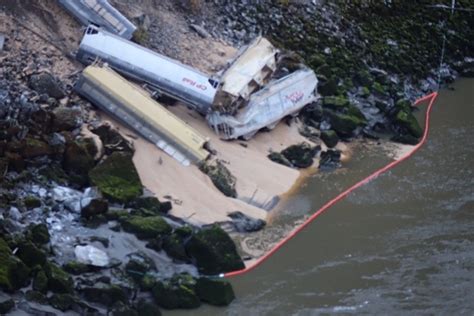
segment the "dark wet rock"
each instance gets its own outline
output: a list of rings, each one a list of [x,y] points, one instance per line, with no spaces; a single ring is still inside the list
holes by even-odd
[[[34,290],[38,291],[42,293],[46,293],[48,289],[48,279],[46,274],[43,270],[39,270],[36,274],[33,280],[33,284],[32,286],[33,290]]]
[[[75,108],[59,107],[53,110],[52,129],[53,132],[66,131],[71,131],[79,127],[82,123],[81,114],[80,110]]]
[[[162,204],[159,200],[159,199],[153,196],[147,196],[143,197],[139,197],[131,202],[129,206],[133,208],[137,208],[138,209],[140,208],[148,210],[152,212],[153,213],[157,214],[161,212],[161,204]]]
[[[172,205],[171,201],[162,201],[164,202],[160,202],[160,212],[166,214],[172,209]]]
[[[41,245],[46,244],[50,241],[50,235],[47,226],[44,224],[34,224],[29,227],[29,234],[30,238],[33,243]]]
[[[0,314],[5,315],[9,313],[15,306],[15,301],[14,303],[13,299],[7,299],[7,300],[0,302]]]
[[[174,259],[185,262],[188,262],[189,260],[184,244],[190,238],[193,233],[192,228],[188,226],[184,226],[176,229],[171,235],[164,238],[162,247],[169,256]]]
[[[332,148],[336,146],[339,141],[339,138],[337,134],[334,130],[327,130],[321,132],[321,140],[325,143],[327,147]]]
[[[146,273],[143,277],[139,282],[139,284],[140,290],[145,291],[151,291],[155,285],[157,281],[157,279],[154,274]]]
[[[128,301],[128,295],[124,289],[117,285],[98,285],[94,287],[88,287],[81,289],[85,299],[91,302],[99,303],[107,306],[111,306],[118,302],[127,303]]]
[[[25,299],[28,301],[38,303],[44,305],[48,304],[48,299],[44,293],[34,290],[30,290],[25,293]]]
[[[235,299],[235,295],[232,287],[229,281],[223,279],[199,278],[196,284],[196,291],[198,295],[201,300],[212,305],[221,306],[227,306]]]
[[[8,245],[4,240],[0,238],[0,289],[1,289],[7,292],[12,292],[17,290],[27,285],[30,279],[29,275],[31,270],[19,259],[12,255],[11,250]]]
[[[186,250],[189,256],[194,259],[199,270],[202,273],[210,275],[214,275],[225,272],[242,269],[245,267],[243,262],[238,253],[235,245],[233,241],[225,231],[217,225],[213,225],[211,227],[203,229],[192,236],[186,245]]]
[[[98,215],[105,214],[108,210],[109,205],[107,200],[100,198],[92,198],[94,199],[89,199],[87,200],[87,204],[83,205],[81,202],[82,207],[81,212],[81,216],[85,218],[90,218]]]
[[[109,124],[105,123],[91,129],[94,134],[98,135],[105,149],[105,153],[109,155],[110,154],[115,151],[119,151],[133,153],[134,149],[132,143],[127,140],[120,134],[118,130],[114,128]]]
[[[86,147],[86,144],[82,141],[76,140],[78,141],[67,142],[66,149],[64,154],[63,165],[64,170],[67,171],[74,180],[74,182],[82,186],[87,184],[89,180],[88,175],[89,172],[95,165],[94,157],[90,155]]]
[[[341,153],[339,150],[328,150],[321,153],[319,167],[321,169],[328,170],[340,167],[340,163]]]
[[[30,138],[26,138],[22,152],[22,156],[25,158],[33,158],[41,156],[46,156],[52,154],[52,150],[51,149],[47,143],[41,140],[36,139],[29,137]]]
[[[48,289],[55,293],[72,293],[74,284],[73,279],[63,269],[52,263],[48,263],[50,264],[45,265],[45,271],[48,278]]]
[[[26,169],[26,163],[22,156],[20,155],[21,154],[8,152],[4,154],[7,161],[8,169],[10,171],[15,171],[19,173]],[[0,166],[0,171],[2,171],[1,168]]]
[[[32,243],[28,241],[24,241],[19,244],[17,249],[16,256],[20,258],[29,268],[33,267],[37,265],[42,266],[46,263],[46,255],[43,251],[39,249]]]
[[[363,126],[365,123],[365,121],[358,117],[354,115],[344,114],[335,112],[331,110],[324,110],[324,116],[327,117],[330,123],[333,130],[335,130],[338,135],[342,137],[349,137],[353,135],[353,133],[359,126]]]
[[[419,124],[417,120],[413,115],[410,110],[400,110],[396,115],[393,121],[394,123],[400,127],[409,134],[414,137],[417,138],[421,137],[423,133],[423,131]]]
[[[278,152],[271,152],[267,157],[274,162],[284,165],[284,166],[293,167],[292,163],[288,160],[285,156]]]
[[[200,165],[200,170],[209,176],[211,180],[216,187],[220,191],[226,196],[236,198],[237,194],[235,187],[236,183],[236,179],[224,165],[222,162],[218,160],[212,163],[204,163]]]
[[[154,304],[150,302],[148,302],[142,299],[136,304],[136,308],[139,316],[161,316],[161,312],[158,307]]]
[[[396,135],[391,138],[392,141],[404,144],[413,145],[415,145],[419,143],[419,138],[417,138],[411,135],[407,134],[403,134],[399,135]]]
[[[194,278],[188,274],[174,275],[171,279],[157,282],[152,291],[152,293],[156,303],[160,306],[169,309],[175,309],[179,308],[190,309],[199,307],[201,303],[195,291],[196,282]]]
[[[282,151],[281,154],[289,161],[290,161],[293,166],[300,168],[305,168],[310,167],[313,163],[313,159],[319,150],[317,147],[312,147],[309,143],[303,142],[299,144],[292,145]]]
[[[89,172],[90,179],[95,186],[97,186],[104,196],[115,202],[124,203],[130,202],[138,197],[142,194],[142,185],[136,169],[132,160],[132,155],[127,153],[114,152],[101,163]]]
[[[93,268],[87,264],[76,261],[71,261],[63,265],[63,269],[67,272],[74,275],[78,275],[93,271]]]
[[[129,260],[125,266],[125,271],[135,282],[140,283],[143,278],[147,272],[152,272],[157,270],[154,261],[143,253],[136,253],[128,254]]]
[[[32,75],[29,82],[30,87],[35,90],[40,94],[46,93],[51,97],[58,99],[65,97],[64,91],[58,79],[54,77],[54,76],[50,74],[45,72],[37,75]]]
[[[68,294],[53,294],[48,300],[50,305],[55,308],[59,310],[64,312],[69,310],[72,309],[72,308],[75,303],[75,299],[72,295]]]
[[[172,230],[171,226],[160,216],[144,217],[136,216],[132,216],[122,221],[122,226],[125,231],[135,234],[138,238],[147,239],[151,239],[156,238],[161,236],[165,236],[170,234]]]
[[[27,197],[23,199],[23,203],[27,209],[33,209],[41,206],[41,200],[38,198],[34,196],[27,196]]]
[[[323,98],[323,107],[329,108],[335,110],[341,110],[341,111],[350,106],[350,102],[347,98],[339,96],[328,96]]]
[[[111,316],[138,316],[138,312],[133,308],[124,304],[119,303],[117,304],[116,304],[110,313]]]
[[[232,224],[237,232],[254,232],[263,229],[266,224],[265,220],[260,219],[256,219],[246,215],[239,211],[235,211],[228,214],[227,216],[231,218],[232,220]]]
[[[319,127],[319,123],[322,119],[323,115],[323,111],[320,103],[318,102],[314,102],[304,107],[301,113],[301,116],[305,118],[304,119],[306,124],[315,127]]]

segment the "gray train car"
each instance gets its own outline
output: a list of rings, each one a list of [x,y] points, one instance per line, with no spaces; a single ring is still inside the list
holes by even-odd
[[[137,27],[132,23],[116,9],[105,0],[58,0],[61,5],[83,25],[86,26],[93,24],[101,27],[126,39],[131,39]]]
[[[314,72],[310,68],[305,68],[296,71],[284,77],[269,83],[262,89],[250,95],[249,103],[234,115],[212,112],[207,117],[208,123],[219,136],[223,139],[235,139],[241,137],[247,140],[254,136],[259,130],[265,127],[271,129],[275,127],[281,119],[289,115],[295,115],[306,105],[317,100],[318,96],[316,90],[318,81]]]
[[[138,81],[146,83],[169,97],[182,101],[204,115],[209,112],[216,93],[217,82],[206,75],[193,68],[141,46],[95,26],[91,25],[87,29],[81,42],[76,57],[79,61],[87,65],[99,59],[107,63],[115,70]]]

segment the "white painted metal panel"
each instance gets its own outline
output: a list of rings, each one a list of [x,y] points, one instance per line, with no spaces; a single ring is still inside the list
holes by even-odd
[[[264,88],[251,95],[249,104],[235,115],[227,115],[216,112],[211,113],[207,117],[208,122],[220,137],[226,139],[234,139],[239,137],[250,138],[260,129],[266,127],[272,128],[283,118],[288,115],[296,113],[309,103],[313,102],[317,99],[316,90],[318,81],[313,71],[309,69],[302,69],[280,79],[270,83]]]

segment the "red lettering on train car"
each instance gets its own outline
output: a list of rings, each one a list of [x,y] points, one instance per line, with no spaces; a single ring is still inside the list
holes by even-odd
[[[186,83],[191,86],[204,91],[208,89],[207,88],[206,85],[198,83],[195,81],[191,79],[187,78],[184,77],[182,80],[185,84]]]
[[[294,104],[298,102],[303,99],[304,93],[301,91],[296,91],[286,96],[286,98],[292,102]]]

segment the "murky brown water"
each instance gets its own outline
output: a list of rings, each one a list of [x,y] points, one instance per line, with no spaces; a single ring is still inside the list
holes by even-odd
[[[455,91],[443,91],[435,104],[432,116],[432,128],[427,144],[413,157],[386,174],[358,190],[323,215],[264,264],[246,275],[232,278],[238,299],[225,309],[205,306],[190,313],[194,315],[275,315],[358,314],[474,314],[474,80],[461,80],[455,84]],[[273,225],[291,222],[313,211],[325,201],[387,161],[379,149],[357,150],[350,163],[346,164],[349,170],[336,175],[320,174],[311,179],[298,195],[289,200],[284,211],[279,214]],[[165,315],[191,314],[186,311],[172,311]]]

